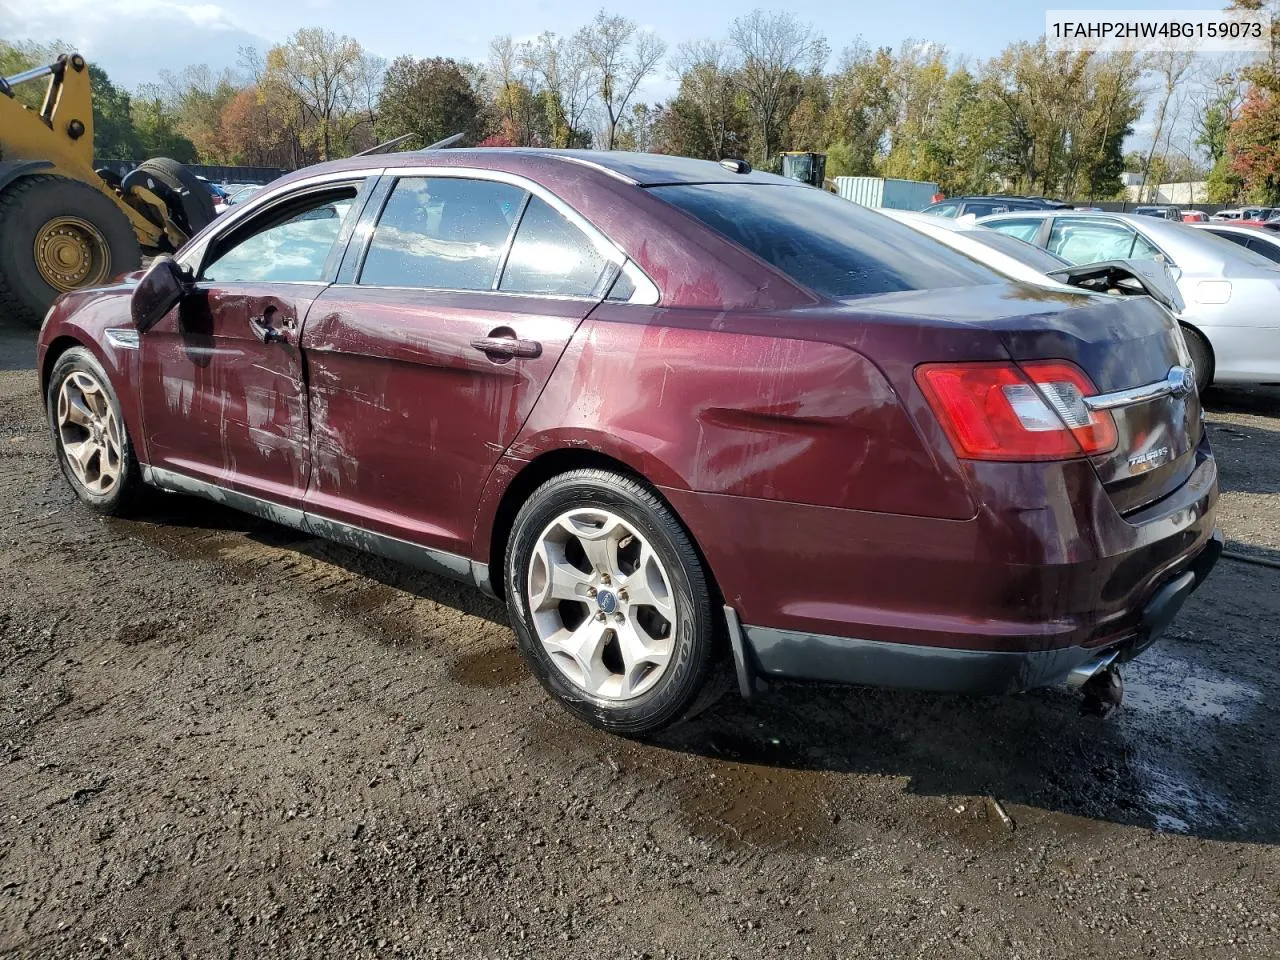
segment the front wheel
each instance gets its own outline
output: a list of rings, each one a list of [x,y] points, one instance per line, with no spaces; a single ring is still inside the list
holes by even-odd
[[[58,357],[51,374],[46,398],[47,410],[61,468],[72,489],[83,502],[97,512],[112,516],[122,514],[138,499],[143,487],[140,471],[122,415],[119,402],[107,375],[93,354],[83,347],[73,347]]]
[[[643,735],[665,727],[707,705],[705,692],[716,692],[715,624],[711,592],[699,558],[686,532],[666,505],[638,481],[608,471],[584,469],[557,476],[535,491],[517,515],[505,558],[505,584],[508,607],[522,655],[545,688],[571,710],[602,729],[629,735]]]

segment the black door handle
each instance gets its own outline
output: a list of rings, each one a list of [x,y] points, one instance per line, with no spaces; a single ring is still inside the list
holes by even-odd
[[[471,346],[487,355],[492,360],[504,362],[513,358],[524,358],[531,359],[540,357],[542,352],[541,342],[506,336],[489,336],[471,340]]]

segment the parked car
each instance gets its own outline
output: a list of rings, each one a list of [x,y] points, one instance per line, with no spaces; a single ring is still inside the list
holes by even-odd
[[[1187,222],[1196,223],[1209,221],[1209,215],[1203,211],[1195,210],[1184,210],[1181,217],[1183,222]]]
[[[215,215],[219,215],[228,209],[229,201],[229,196],[227,190],[219,184],[214,183],[203,176],[197,175],[197,178],[205,184],[212,196]]]
[[[1164,260],[1172,269],[1186,305],[1179,318],[1195,362],[1197,382],[1201,392],[1214,382],[1280,382],[1280,268],[1262,256],[1190,225],[1134,215],[1031,211],[985,218],[979,223],[1044,247],[1076,264],[1121,258]]]
[[[1165,265],[1156,261],[1109,261],[1101,264],[1075,265],[1053,253],[1010,235],[979,225],[970,217],[955,220],[921,213],[896,210],[879,210],[882,214],[925,234],[979,261],[1011,279],[1057,291],[1087,291],[1114,296],[1148,295],[1176,314],[1184,305],[1174,279]]]
[[[1147,206],[1136,206],[1133,211],[1133,215],[1154,217],[1174,221],[1182,221],[1182,214],[1178,207],[1170,206],[1165,206],[1149,205]]]
[[[1210,219],[1214,221],[1237,220],[1244,219],[1245,215],[1243,209],[1223,209],[1212,215]]]
[[[360,157],[306,169],[273,184],[208,227],[176,254],[115,285],[63,295],[39,335],[38,368],[59,463],[80,500],[104,514],[136,508],[148,488],[195,495],[467,581],[504,598],[523,657],[548,691],[589,722],[632,735],[654,730],[708,704],[731,675],[747,695],[766,677],[790,677],[947,690],[1006,692],[1076,679],[1100,695],[1117,692],[1114,663],[1146,650],[1217,560],[1217,473],[1177,324],[1153,300],[1036,289],[857,204],[742,165],[625,153],[483,149]]]
[[[1241,226],[1234,224],[1207,223],[1196,227],[1243,247],[1275,263],[1280,263],[1280,232],[1257,227]]]
[[[927,206],[920,212],[943,217],[959,217],[969,215],[979,217],[1013,210],[1058,208],[1066,205],[1056,201],[1040,198],[1005,196],[973,196],[952,198]]]
[[[233,207],[246,202],[263,188],[259,185],[242,185],[235,189],[230,195],[227,201],[228,207]]]

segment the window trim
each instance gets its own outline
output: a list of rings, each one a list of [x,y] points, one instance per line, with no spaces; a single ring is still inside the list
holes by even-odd
[[[370,289],[387,289],[441,293],[497,293],[507,297],[548,297],[552,300],[599,302],[617,275],[628,263],[644,282],[636,282],[636,293],[626,302],[654,306],[661,300],[658,287],[621,248],[572,207],[534,180],[501,170],[488,170],[471,166],[388,166],[380,172],[384,182],[389,184],[375,212],[369,217],[369,225],[348,282],[337,285]],[[525,199],[508,235],[494,278],[494,286],[487,291],[446,287],[404,287],[400,285],[359,283],[375,232],[399,180],[414,178],[446,178],[487,181],[491,183],[504,183],[525,191]],[[497,289],[511,253],[511,247],[529,204],[529,197],[537,197],[579,230],[606,262],[592,294],[583,297],[544,293],[524,293]]]
[[[248,221],[261,215],[270,217],[270,212],[309,194],[347,184],[356,187],[355,208],[352,220],[353,230],[363,216],[364,208],[381,170],[352,170],[321,175],[274,189],[264,189],[238,210],[231,210],[218,218],[213,229],[198,238],[195,243],[179,252],[174,260],[194,277],[199,277],[205,266],[205,259],[218,242],[239,229]],[[272,283],[329,283],[340,266],[340,261],[332,265],[326,259],[326,278],[320,281],[268,281]],[[334,250],[345,250],[352,234],[340,231]],[[218,284],[247,282],[251,281],[209,281]]]

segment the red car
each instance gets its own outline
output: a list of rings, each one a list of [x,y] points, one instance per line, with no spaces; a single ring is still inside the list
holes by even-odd
[[[932,239],[850,202],[746,166],[648,155],[484,149],[366,157],[300,170],[220,218],[176,254],[110,287],[66,293],[49,313],[38,341],[41,383],[63,470],[81,501],[107,514],[133,507],[148,488],[199,496],[457,578],[505,598],[524,658],[546,688],[593,724],[632,734],[657,729],[707,704],[735,674],[744,695],[776,676],[969,692],[1008,692],[1091,677],[1114,690],[1114,665],[1146,648],[1213,565],[1221,545],[1213,523],[1218,483],[1185,346],[1169,313],[1150,299],[1020,285]]]

